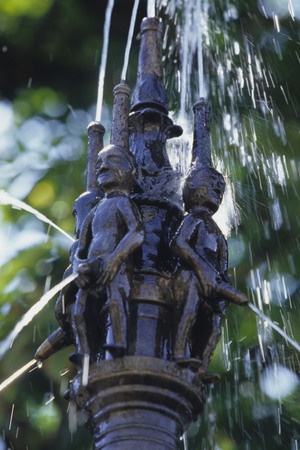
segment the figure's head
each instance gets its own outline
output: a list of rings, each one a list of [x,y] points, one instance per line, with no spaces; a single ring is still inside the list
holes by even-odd
[[[195,207],[206,207],[210,212],[215,213],[218,209],[221,203],[225,189],[225,181],[223,175],[213,168],[211,167],[194,168],[189,171],[184,184],[183,193],[183,199],[186,211],[188,211]]]
[[[136,170],[133,157],[126,149],[114,145],[110,145],[102,149],[98,154],[96,169],[96,174],[98,183],[102,190],[105,192],[112,189],[124,189],[130,191],[135,179]]]

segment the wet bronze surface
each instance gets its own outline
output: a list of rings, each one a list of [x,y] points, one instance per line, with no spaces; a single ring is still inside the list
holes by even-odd
[[[146,18],[142,23],[138,79],[130,110],[130,90],[123,82],[115,88],[111,143],[103,149],[103,127],[95,122],[89,126],[89,154],[87,191],[75,201],[76,241],[70,252],[70,264],[65,275],[72,271],[78,274],[77,279],[62,292],[56,304],[56,316],[60,326],[37,351],[36,358],[42,360],[64,346],[74,344],[76,349],[70,359],[77,365],[78,373],[70,388],[69,397],[85,415],[87,425],[93,434],[96,449],[131,449],[140,446],[144,449],[178,449],[180,435],[201,413],[205,399],[205,384],[219,380],[217,374],[207,374],[208,366],[220,336],[222,316],[229,301],[242,305],[247,304],[247,298],[229,284],[227,273],[227,247],[225,238],[211,216],[219,209],[225,187],[224,177],[211,165],[209,106],[202,98],[194,107],[194,138],[191,166],[181,190],[179,176],[171,166],[166,150],[166,140],[181,135],[181,128],[173,124],[168,115],[168,101],[162,81],[161,42],[162,30],[158,18]]]

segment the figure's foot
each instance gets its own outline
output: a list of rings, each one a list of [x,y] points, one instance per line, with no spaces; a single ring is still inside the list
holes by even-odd
[[[221,378],[219,374],[217,373],[213,373],[205,372],[202,368],[198,369],[197,374],[201,379],[201,381],[205,384],[215,384],[219,382],[220,382]]]
[[[126,348],[127,347],[121,344],[106,344],[102,346],[104,347],[103,348],[110,353],[113,358],[119,358],[125,356]]]
[[[201,370],[202,362],[202,361],[196,358],[180,357],[182,356],[178,357],[175,357],[174,359],[177,364],[183,367],[185,367],[195,371]]]

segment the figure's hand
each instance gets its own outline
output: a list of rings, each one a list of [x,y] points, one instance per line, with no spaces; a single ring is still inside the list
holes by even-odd
[[[78,276],[76,280],[75,280],[77,284],[80,288],[84,288],[88,286],[92,281],[92,268],[90,264],[86,261],[79,264],[78,263],[77,270]]]
[[[213,271],[206,270],[202,270],[202,271],[198,273],[198,278],[200,281],[204,296],[208,299],[215,298],[216,296],[217,288],[218,284],[221,280],[220,276],[215,272]]]
[[[116,275],[119,269],[120,265],[120,263],[115,259],[111,257],[102,260],[103,266],[102,264],[102,269],[101,274],[98,279],[99,283],[104,284],[106,284],[112,281]]]

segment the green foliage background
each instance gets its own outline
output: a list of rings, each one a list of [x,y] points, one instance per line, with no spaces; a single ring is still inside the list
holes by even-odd
[[[72,235],[74,227],[72,208],[74,201],[85,188],[86,144],[86,126],[94,117],[106,1],[63,0],[1,0],[0,5],[0,114],[2,118],[0,152],[1,163],[0,188],[23,200],[50,218],[63,229]],[[265,115],[251,106],[251,96],[245,87],[240,94],[236,107],[248,159],[252,154],[252,164],[240,164],[240,150],[229,138],[221,127],[213,129],[213,141],[217,158],[225,160],[224,167],[236,190],[236,198],[241,218],[229,241],[232,280],[256,302],[258,294],[249,281],[252,276],[260,290],[264,279],[272,285],[272,303],[265,308],[271,318],[300,342],[299,279],[300,261],[299,238],[299,180],[300,32],[299,21],[287,17],[281,21],[281,33],[275,31],[273,21],[263,16],[254,0],[232,1],[239,13],[237,20],[225,21],[230,4],[218,0],[211,3],[211,54],[206,56],[206,67],[212,86],[209,97],[215,124],[222,122],[222,114],[231,108],[229,94],[220,104],[217,77],[219,55],[226,53],[229,44],[225,36],[259,50],[266,69],[271,68],[274,81],[266,89],[274,115]],[[274,332],[263,344],[265,360],[261,356],[257,331],[263,327],[250,310],[231,307],[227,310],[222,340],[210,368],[223,376],[220,385],[208,388],[208,399],[202,421],[193,426],[187,437],[189,449],[226,450],[247,449],[297,449],[300,436],[300,388],[296,386],[286,398],[272,399],[260,389],[261,376],[269,365],[284,365],[299,377],[299,354]],[[0,394],[0,427],[3,439],[0,449],[68,449],[77,450],[91,448],[91,438],[83,426],[73,429],[68,420],[68,402],[62,397],[74,370],[67,358],[71,350],[65,350],[46,361],[42,369],[26,374]],[[58,283],[68,263],[69,241],[30,214],[1,205],[0,249],[1,253],[0,339],[4,339],[24,313],[40,298],[46,286]],[[133,1],[116,0],[111,29],[102,121],[109,135],[112,88],[119,82]],[[52,302],[25,328],[1,361],[0,380],[4,379],[32,358],[37,347],[56,327]],[[179,42],[170,51],[166,63],[166,82],[172,109],[178,108],[179,100],[176,83]],[[273,189],[283,212],[283,222],[280,228],[272,225],[269,189]],[[265,165],[273,159],[285,162],[286,184],[268,183],[269,175],[278,165]],[[136,79],[138,40],[133,40],[127,83],[133,88]],[[170,31],[176,43],[176,27],[163,8],[161,14]],[[146,15],[146,1],[141,1],[135,34],[137,35],[141,18]],[[284,126],[286,139],[282,139],[280,123]],[[260,153],[250,152],[254,145]],[[282,286],[285,282],[285,300]]]

